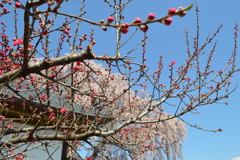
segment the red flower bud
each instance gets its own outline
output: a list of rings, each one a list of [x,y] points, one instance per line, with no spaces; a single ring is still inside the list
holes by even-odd
[[[22,6],[20,2],[16,2],[15,5],[16,8],[21,8]]]
[[[48,33],[48,31],[44,30],[42,33],[42,35],[47,35]]]
[[[136,17],[132,23],[142,23],[141,19],[137,17],[137,19]]]
[[[183,7],[179,7],[177,11],[179,13],[177,15],[181,17],[184,17],[186,15],[186,11],[181,11],[185,8]]]
[[[64,30],[65,35],[66,34],[69,34],[69,31],[68,30]]]
[[[165,19],[164,22],[165,25],[170,25],[172,23],[172,19],[173,18],[169,17]]]
[[[103,31],[107,31],[107,27],[105,26],[101,26],[101,28]]]
[[[155,14],[153,13],[149,13],[148,16],[147,21],[151,21],[155,19]]]
[[[120,29],[121,33],[125,34],[130,30],[127,28],[122,28]]]
[[[66,112],[68,110],[65,108],[63,108],[59,111],[62,113]]]
[[[121,28],[128,28],[129,26],[129,24],[127,23],[123,24],[122,23]]]
[[[173,16],[174,15],[176,14],[176,9],[174,8],[170,8],[168,11],[169,15]]]
[[[108,17],[107,21],[108,20],[107,24],[109,24],[113,22],[114,20],[114,18],[110,16],[111,17]]]
[[[129,28],[129,24],[127,23],[123,24],[122,24],[120,29],[121,33],[125,34],[129,31],[128,26]]]
[[[182,11],[184,12],[179,12],[178,15],[180,17],[184,17],[186,15],[186,11]]]
[[[144,24],[145,25],[140,25],[139,27],[141,31],[146,32],[147,32],[148,28],[149,28],[148,25]]]

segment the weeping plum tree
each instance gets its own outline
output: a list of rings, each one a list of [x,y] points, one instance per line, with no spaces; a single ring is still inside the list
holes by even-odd
[[[136,18],[130,23],[125,22],[123,14],[125,8],[131,1],[116,0],[112,1],[103,1],[107,6],[113,9],[106,21],[102,20],[97,22],[85,18],[85,0],[77,3],[73,1],[53,0],[12,1],[2,0],[0,4],[1,10],[0,16],[9,20],[1,22],[0,60],[1,64],[0,69],[0,102],[1,140],[0,147],[2,159],[29,159],[28,151],[44,148],[50,160],[54,158],[54,153],[50,152],[48,148],[58,146],[56,142],[67,143],[67,147],[62,158],[77,159],[146,159],[183,158],[181,145],[184,141],[186,130],[185,123],[199,129],[204,129],[183,120],[182,116],[186,114],[195,113],[199,106],[216,103],[228,97],[233,90],[228,89],[231,83],[230,79],[237,70],[235,64],[238,25],[235,26],[234,49],[225,68],[217,72],[211,69],[212,56],[215,51],[216,43],[212,47],[206,59],[200,59],[206,54],[205,49],[209,46],[220,30],[222,26],[200,46],[199,37],[199,25],[197,25],[197,35],[193,41],[193,50],[190,45],[187,28],[185,33],[187,46],[186,62],[181,65],[173,61],[167,66],[163,66],[163,56],[160,56],[156,70],[152,72],[146,64],[148,55],[147,46],[149,25],[171,25],[172,17],[183,17],[194,6],[170,8],[162,18],[157,18],[153,12],[148,15],[146,21]],[[103,54],[101,50],[92,51],[97,44],[94,37],[105,34],[110,30],[116,30],[116,42],[115,53]],[[136,34],[143,34],[144,36],[140,43],[130,48],[126,51],[121,48],[130,41]],[[61,11],[71,3],[76,3],[80,8],[79,13],[73,14]],[[88,24],[99,27],[82,31],[83,26]],[[163,109],[168,105],[174,107],[174,112],[169,113]],[[131,55],[140,47],[140,57],[136,58]],[[173,105],[172,99],[178,99],[178,105]],[[108,42],[107,36],[102,36],[102,40]],[[15,16],[12,23],[9,21],[11,16]],[[221,131],[221,128],[217,130],[207,130],[214,132]],[[125,34],[130,37],[123,41]],[[14,31],[8,28],[13,24]],[[200,65],[200,60],[206,62]],[[167,82],[161,80],[167,77]],[[197,17],[199,11],[196,6]],[[168,75],[162,74],[167,71]]]

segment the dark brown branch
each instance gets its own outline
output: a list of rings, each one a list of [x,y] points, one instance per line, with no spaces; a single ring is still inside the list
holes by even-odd
[[[57,58],[50,59],[46,59],[43,61],[33,64],[30,65],[25,68],[22,68],[22,67],[10,72],[0,75],[0,86],[2,86],[6,83],[17,78],[26,76],[27,75],[31,73],[38,73],[43,70],[51,67],[60,65],[64,65],[68,64],[72,62],[81,61],[88,59],[94,59],[95,56],[93,52],[92,54],[92,47],[90,44],[86,49],[81,52],[77,54],[72,54],[65,56]]]
[[[64,141],[69,140],[67,141],[81,140],[85,140],[90,137],[95,135],[94,132],[95,131],[90,131],[92,132],[88,132],[81,134],[73,135],[75,134],[69,135],[54,135],[56,134],[48,135],[35,135],[31,137],[29,136],[24,136],[20,137],[12,138],[6,141],[5,143],[10,143],[15,144],[27,142],[31,141],[35,141],[50,140],[55,140]]]
[[[30,7],[31,7],[29,2],[27,1],[26,7],[24,15],[24,59],[23,66],[26,67],[28,62],[28,57],[29,51],[28,51],[29,35],[29,15]]]
[[[88,45],[85,50],[84,50],[81,52],[76,54],[72,54],[58,58],[46,59],[43,61],[32,64],[26,67],[25,69],[23,68],[22,67],[10,72],[0,75],[0,87],[13,80],[20,77],[24,77],[32,73],[38,73],[43,70],[47,69],[54,66],[62,65],[66,65],[72,62],[82,61],[90,59],[103,60],[122,60],[125,58],[119,57],[113,57],[95,56],[95,55],[92,51],[92,46],[90,45]]]
[[[63,15],[64,16],[73,18],[81,20],[91,24],[94,25],[102,26],[103,24],[86,19],[83,18],[75,15],[71,15],[66,13],[60,12],[56,9],[52,10],[48,10],[35,12],[38,14],[42,14],[44,13],[51,12],[59,15]],[[153,23],[157,22],[161,22],[161,24],[163,20],[167,18],[172,16],[172,15],[167,15],[163,17],[155,20],[151,21],[148,22],[148,21],[140,23],[134,23],[128,25],[130,26],[139,26],[145,24]],[[193,6],[193,4],[192,4],[187,7],[181,10],[177,11],[176,15],[184,11],[186,11],[190,10]],[[116,28],[120,28],[122,26],[120,25],[116,25],[104,24],[104,26],[112,27]],[[174,16],[175,16],[174,14],[173,17]]]

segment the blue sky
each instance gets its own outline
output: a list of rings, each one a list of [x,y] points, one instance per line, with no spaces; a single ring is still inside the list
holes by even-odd
[[[240,157],[240,112],[239,99],[240,87],[238,87],[234,93],[227,99],[229,105],[220,104],[216,104],[199,107],[198,110],[201,114],[195,115],[188,114],[182,118],[193,124],[197,124],[207,129],[215,129],[222,128],[223,132],[212,133],[198,130],[188,126],[188,134],[186,138],[186,142],[183,147],[184,160],[229,160],[235,157]],[[204,42],[205,38],[209,33],[213,34],[222,22],[223,27],[216,39],[218,43],[213,59],[213,67],[217,70],[225,67],[228,57],[232,54],[234,30],[233,30],[235,23],[240,24],[240,16],[239,12],[240,0],[214,0],[208,1],[200,0],[198,1],[200,11],[199,15],[200,21],[200,39]],[[196,35],[196,17],[195,9],[191,9],[184,18],[177,17],[173,17],[173,22],[169,27],[161,24],[153,24],[149,25],[147,51],[146,57],[148,58],[147,64],[150,69],[155,68],[159,56],[163,54],[165,67],[173,61],[177,62],[176,66],[182,64],[187,58],[184,27],[188,28],[190,38]],[[128,5],[124,11],[125,21],[129,23],[136,17],[140,17],[141,19],[145,19],[149,13],[154,13],[159,18],[166,15],[168,8],[176,8],[180,6],[187,6],[195,2],[192,0],[177,1],[175,0],[135,0]],[[97,43],[94,47],[95,54],[100,55],[107,53],[113,56],[115,49],[115,30],[109,27],[107,32],[103,32],[99,27],[95,26],[95,39]],[[106,19],[112,12],[111,8],[99,0],[94,1],[87,1],[86,5],[84,18],[95,21],[102,19]],[[72,14],[76,14],[80,5],[77,0],[73,4],[70,0],[61,10]],[[122,49],[122,54],[141,41],[144,33],[138,32],[134,38]],[[80,34],[88,34],[92,25],[82,23],[81,27]],[[239,83],[240,73],[236,73],[232,80],[232,88]],[[138,57],[141,52],[141,46],[138,51],[132,54]],[[127,35],[123,35],[123,39],[127,39],[131,32]],[[8,23],[6,18],[1,17],[0,21],[5,21]],[[19,30],[21,31],[22,26],[19,26]],[[133,31],[135,28],[129,28]],[[19,16],[19,19],[23,18]],[[238,56],[238,61],[240,57]]]
[[[224,132],[219,132],[215,133],[202,131],[188,126],[188,133],[186,138],[186,142],[183,147],[184,160],[229,160],[235,157],[240,157],[240,139],[239,135],[240,131],[240,115],[239,96],[240,88],[238,87],[234,93],[227,99],[229,105],[221,104],[216,104],[198,107],[198,111],[202,114],[194,115],[190,114],[183,117],[184,119],[193,124],[197,124],[207,129],[215,129],[222,128]],[[217,70],[224,68],[228,58],[231,55],[233,47],[233,29],[236,23],[240,24],[240,16],[239,11],[240,1],[236,0],[213,0],[209,1],[198,1],[200,11],[199,15],[200,21],[200,37],[202,44],[209,33],[213,34],[217,29],[221,23],[224,25],[216,39],[217,41],[217,47],[213,57],[213,67]],[[153,24],[149,25],[147,52],[148,63],[149,69],[156,67],[157,58],[160,54],[164,56],[165,67],[172,61],[176,61],[177,65],[183,63],[186,58],[186,48],[184,27],[188,28],[190,40],[192,40],[191,37],[196,36],[196,18],[195,7],[184,18],[176,17],[173,18],[173,22],[170,26],[166,26],[159,24]],[[182,1],[170,0],[166,1],[160,0],[150,0],[146,1],[140,0],[132,1],[123,13],[126,18],[126,22],[131,22],[135,17],[139,17],[144,20],[148,13],[155,13],[157,17],[164,16],[169,8],[183,6],[187,6],[195,1],[191,0],[186,0]],[[86,5],[89,9],[85,17],[89,19],[97,21],[107,16],[112,13],[110,9],[103,5],[102,2],[95,2],[97,5]],[[97,45],[95,47],[95,51],[103,51],[102,48],[106,48],[110,54],[112,48],[114,52],[114,44],[111,44],[112,38],[115,38],[111,29],[109,29],[108,33],[100,32],[101,35],[106,36],[106,40],[96,36]],[[132,46],[137,43],[139,39],[143,37],[143,35],[140,31],[135,38],[136,40],[131,41],[126,48]],[[238,72],[232,79],[232,87],[238,84],[240,76]],[[137,51],[135,56],[138,56]],[[201,62],[204,63],[204,58]]]

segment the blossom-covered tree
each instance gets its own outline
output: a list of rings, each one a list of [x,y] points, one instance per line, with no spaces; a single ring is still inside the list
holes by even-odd
[[[156,17],[154,13],[150,13],[144,21],[137,17],[131,22],[125,22],[123,14],[124,9],[132,1],[115,0],[102,2],[113,9],[106,21],[102,20],[96,22],[85,18],[85,0],[80,3],[80,13],[75,15],[61,11],[70,3],[77,3],[73,1],[53,0],[20,1],[2,0],[0,4],[1,9],[0,16],[7,17],[13,15],[10,11],[13,7],[14,19],[14,30],[13,34],[8,28],[11,22],[1,22],[0,60],[1,64],[0,71],[0,102],[1,140],[0,147],[2,159],[20,159],[28,158],[28,151],[44,146],[49,158],[54,158],[47,148],[56,146],[56,142],[63,142],[68,144],[64,158],[87,159],[163,159],[170,156],[174,159],[183,158],[181,145],[184,141],[186,130],[185,124],[205,130],[199,126],[195,126],[183,120],[180,116],[190,113],[195,113],[199,106],[220,102],[229,96],[232,91],[229,87],[231,83],[230,79],[237,70],[235,65],[236,49],[236,42],[233,51],[225,68],[216,72],[211,67],[211,61],[216,45],[215,43],[205,59],[205,47],[209,46],[221,28],[221,25],[213,36],[208,36],[201,47],[199,40],[199,26],[191,49],[186,28],[186,39],[187,47],[186,62],[182,65],[172,61],[169,65],[164,67],[163,56],[159,57],[157,69],[153,71],[146,64],[148,55],[147,51],[148,31],[150,25],[157,25],[161,23],[167,26],[171,25],[173,16],[182,17],[194,6],[170,8],[162,18]],[[97,43],[94,37],[100,33],[104,34],[111,30],[116,30],[116,46],[115,53],[101,55],[102,51],[97,50],[93,51]],[[140,34],[138,30],[144,35],[140,43],[126,51],[121,48],[128,43],[136,34]],[[99,27],[82,31],[81,27],[88,24]],[[141,48],[138,58],[132,55],[136,48]],[[165,105],[172,105],[175,109],[169,112],[165,110]],[[86,157],[80,156],[84,149],[88,152]],[[123,41],[121,36],[129,34],[129,38]],[[235,43],[237,37],[238,25],[235,29]],[[105,35],[102,40],[108,41]],[[196,6],[197,17],[199,11]],[[200,60],[206,63],[200,64]],[[19,27],[22,23],[23,29]],[[136,30],[132,33],[130,29]],[[168,78],[167,82],[162,80]],[[216,132],[221,129],[211,131]]]

